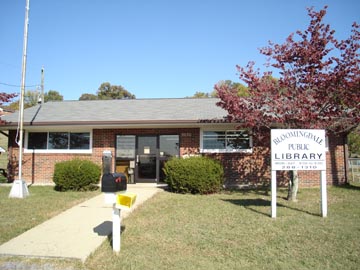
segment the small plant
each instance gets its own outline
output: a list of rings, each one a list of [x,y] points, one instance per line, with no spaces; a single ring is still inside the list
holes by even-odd
[[[82,191],[96,189],[101,175],[101,170],[100,166],[90,161],[86,160],[75,159],[73,160],[56,163],[53,178],[53,180],[56,185],[56,189],[60,191],[65,191],[69,190]]]
[[[165,181],[168,184],[171,191],[179,193],[206,194],[219,192],[223,182],[223,168],[220,163],[207,157],[198,156],[200,157],[180,158],[174,158],[166,162],[164,167]]]

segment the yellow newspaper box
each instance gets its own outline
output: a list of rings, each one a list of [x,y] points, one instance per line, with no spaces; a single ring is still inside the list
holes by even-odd
[[[137,195],[133,193],[127,192],[125,193],[121,193],[117,194],[116,199],[116,204],[130,209],[135,203]]]

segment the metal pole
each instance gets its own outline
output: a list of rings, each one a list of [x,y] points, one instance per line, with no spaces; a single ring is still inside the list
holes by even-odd
[[[28,29],[29,21],[28,23],[29,5],[29,0],[26,0],[26,11],[25,16],[24,37],[23,53],[22,64],[22,73],[21,84],[20,105],[20,132],[19,137],[20,135],[19,144],[19,179],[23,178],[22,177],[22,161],[23,139],[23,132],[24,110],[24,99],[25,89],[26,71],[27,49]]]
[[[19,164],[18,181],[14,181],[9,197],[14,197],[23,198],[29,195],[27,187],[25,181],[22,180],[22,170],[23,148],[23,136],[24,106],[25,83],[26,75],[26,71],[27,49],[28,31],[29,19],[28,20],[29,14],[29,0],[26,0],[25,16],[24,35],[23,48],[22,67],[21,88],[20,97],[19,126],[19,139],[18,143],[19,149]]]
[[[23,53],[22,64],[22,74],[21,85],[20,106],[20,121],[19,148],[19,178],[21,181],[22,177],[22,167],[23,145],[23,132],[24,110],[24,98],[25,90],[26,70],[27,50],[28,30],[29,20],[28,22],[29,10],[29,0],[26,0],[26,11],[25,16],[24,37]]]

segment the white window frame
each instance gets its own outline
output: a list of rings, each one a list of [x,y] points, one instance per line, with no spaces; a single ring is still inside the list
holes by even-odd
[[[92,150],[93,134],[92,130],[85,130],[67,131],[69,130],[63,131],[64,130],[56,131],[45,131],[35,130],[33,131],[26,131],[25,134],[24,153],[42,153],[47,154],[51,153],[60,154],[92,154]],[[29,133],[33,133],[31,132],[43,132],[48,134],[49,137],[49,132],[55,132],[74,133],[90,133],[89,149],[28,149],[28,141]]]
[[[204,149],[203,146],[203,136],[204,132],[208,131],[212,131],[227,132],[239,131],[240,130],[230,129],[201,129],[200,132],[200,153],[252,153],[253,145],[253,139],[251,134],[249,137],[249,144],[250,148],[246,149]]]

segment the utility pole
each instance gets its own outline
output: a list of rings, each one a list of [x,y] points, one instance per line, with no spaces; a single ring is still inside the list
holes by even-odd
[[[43,105],[44,101],[44,67],[42,67],[41,72],[41,105]]]
[[[20,102],[19,121],[20,121],[18,130],[19,134],[19,141],[17,142],[19,147],[19,168],[18,179],[14,181],[10,192],[9,197],[16,198],[23,198],[29,195],[29,194],[26,182],[22,178],[22,170],[23,148],[23,138],[24,132],[23,128],[24,114],[24,101],[25,87],[26,71],[27,49],[28,32],[29,18],[29,1],[31,0],[26,0],[25,16],[24,35],[23,47],[22,68],[21,89],[20,98]]]

